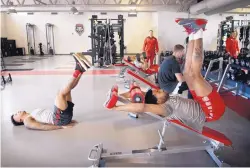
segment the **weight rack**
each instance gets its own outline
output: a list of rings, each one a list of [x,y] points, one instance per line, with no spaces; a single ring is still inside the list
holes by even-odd
[[[231,67],[236,68],[244,69],[248,71],[249,73],[250,69],[250,68],[244,68],[246,67],[242,68],[241,66],[230,63],[232,62],[230,60],[223,74],[223,76],[220,82],[218,87],[217,92],[222,93],[228,92],[232,91],[235,95],[239,95],[239,82],[241,81],[236,81],[235,86],[231,87],[227,86],[225,88],[226,76],[227,73]],[[249,98],[243,95],[240,95],[243,97],[247,99],[249,99]],[[220,90],[223,88],[225,90]]]

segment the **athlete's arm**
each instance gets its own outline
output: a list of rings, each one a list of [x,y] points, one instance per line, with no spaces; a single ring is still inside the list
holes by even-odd
[[[129,103],[131,104],[122,105],[114,107],[113,110],[120,111],[129,112],[127,111],[131,112],[135,112],[137,113],[144,112],[149,112],[159,115],[163,115],[165,114],[164,109],[161,105],[150,104],[136,103]]]
[[[177,77],[178,82],[184,82],[185,81],[184,76],[180,73],[175,73],[176,79]]]
[[[126,98],[130,98],[130,92],[124,92],[126,93],[121,93],[120,96]],[[142,91],[141,91],[144,96],[146,95],[146,93]]]
[[[121,93],[120,96],[126,98],[130,98],[130,92],[124,92],[126,93]]]
[[[62,126],[58,126],[50,124],[46,124],[38,122],[36,120],[30,116],[28,117],[24,120],[24,124],[26,128],[36,130],[40,130],[47,131],[61,129],[64,127]]]

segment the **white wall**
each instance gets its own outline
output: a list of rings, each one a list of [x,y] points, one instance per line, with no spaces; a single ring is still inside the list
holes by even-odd
[[[51,15],[47,13],[36,13],[33,15],[28,15],[25,13],[14,14],[6,15],[6,26],[8,30],[8,35],[7,33],[9,39],[15,39],[18,47],[26,47],[27,50],[26,30],[25,27],[26,23],[36,24],[35,34],[37,44],[41,42],[45,45],[46,44],[45,23],[51,23],[55,25],[54,31],[55,37],[55,50],[57,54],[68,54],[71,52],[76,52],[85,51],[91,48],[91,40],[88,36],[90,35],[90,22],[89,20],[94,13],[84,13],[84,15],[74,15],[66,13],[60,13],[57,15]],[[143,41],[145,37],[150,29],[155,29],[157,21],[154,21],[155,16],[153,16],[153,13],[139,13],[137,17],[127,17],[127,13],[123,13],[125,19],[126,19],[124,28],[125,34],[125,44],[127,47],[127,52],[136,52],[141,51]],[[75,25],[78,23],[84,24],[85,31],[80,37],[75,31]],[[105,16],[97,16],[100,18],[117,18],[119,13],[109,13]]]
[[[182,18],[182,17],[187,18],[188,14],[184,13],[166,12],[158,12],[158,26],[159,40],[161,48],[161,50],[172,50],[175,44],[184,44],[185,38],[186,38],[188,33],[184,32],[184,28],[175,23],[175,19],[179,17]],[[217,40],[218,27],[220,23],[220,22],[225,20],[227,16],[233,16],[235,20],[242,20],[246,19],[250,20],[250,16],[246,16],[244,17],[237,15],[224,14],[222,15],[217,14],[217,15],[208,16],[202,15],[194,16],[190,16],[188,17],[203,18],[208,20],[208,22],[206,28],[206,30],[203,35],[204,39],[203,41],[204,43],[204,49],[207,50],[216,50],[217,46]]]
[[[55,32],[55,49],[57,54],[68,54],[71,52],[76,52],[85,51],[91,48],[91,41],[88,37],[90,34],[90,23],[89,19],[93,14],[97,14],[99,18],[117,18],[118,14],[122,14],[126,20],[125,23],[125,44],[127,47],[127,52],[130,53],[141,52],[143,42],[150,29],[154,30],[154,35],[158,38],[159,42],[160,50],[171,50],[177,44],[183,44],[187,35],[182,27],[175,23],[175,19],[179,17],[188,17],[187,13],[166,12],[145,13],[138,13],[138,17],[127,17],[127,13],[108,13],[108,15],[99,15],[99,13],[84,13],[84,15],[74,15],[66,13],[60,13],[57,15],[51,15],[47,13],[36,13],[33,15],[28,15],[25,13],[11,14],[9,15],[1,13],[1,19],[3,20],[1,24],[1,33],[5,34],[10,39],[15,39],[18,47],[27,47],[26,32],[25,27],[26,23],[31,23],[36,25],[36,42],[37,44],[41,42],[46,45],[45,26],[46,23],[51,23],[55,25],[54,34]],[[230,15],[221,15],[217,15],[207,16],[203,15],[189,17],[196,17],[205,18],[208,20],[207,29],[204,33],[204,50],[215,50],[217,45],[217,38],[218,24],[225,19],[225,17]],[[85,31],[81,37],[75,31],[75,24],[80,23],[84,25]],[[234,15],[234,19],[244,20],[245,19],[250,19],[249,16],[245,17],[241,17],[237,15]],[[45,45],[43,49],[46,49]]]
[[[179,18],[184,18],[188,17],[188,14],[184,13],[168,12],[158,12],[158,38],[159,42],[160,50],[172,50],[175,44],[184,44],[185,39],[187,35],[182,31],[184,31],[182,27],[177,24],[176,25],[175,19],[181,17]]]
[[[7,32],[6,27],[6,14],[5,13],[1,13],[1,23],[0,21],[1,27],[1,37],[7,37],[7,33],[6,30]]]

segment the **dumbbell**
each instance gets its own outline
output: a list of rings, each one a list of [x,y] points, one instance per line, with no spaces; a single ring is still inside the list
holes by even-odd
[[[132,84],[131,82],[130,89],[130,94],[131,102],[134,103],[144,103],[145,98],[144,95],[141,90],[139,86],[135,85],[137,84],[133,82]],[[138,118],[138,114],[136,113],[130,113],[132,112],[128,113],[129,116],[134,118]]]
[[[250,75],[249,73],[246,77],[246,83],[250,88]]]
[[[235,73],[236,73],[237,69],[235,68],[231,68],[230,66],[230,68],[226,74],[226,78],[229,79],[231,79],[231,75]]]
[[[245,62],[245,66],[249,68],[250,68],[250,57],[246,59]]]
[[[132,84],[131,82],[130,89],[130,94],[131,102],[134,103],[144,103],[144,95],[141,90],[139,86],[138,86],[133,82]]]
[[[240,60],[241,59],[237,58],[236,57],[235,62],[236,65],[240,65]]]
[[[250,58],[246,57],[245,58],[241,58],[240,61],[240,65],[244,67],[246,66],[247,68],[249,65]]]
[[[236,59],[235,58],[231,58],[231,62],[232,64],[236,64]]]

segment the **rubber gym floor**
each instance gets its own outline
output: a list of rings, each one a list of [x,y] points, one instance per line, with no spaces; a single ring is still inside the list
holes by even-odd
[[[29,71],[11,71],[13,80],[12,84],[7,84],[5,88],[1,93],[1,166],[6,167],[86,167],[91,165],[91,162],[87,159],[89,152],[93,146],[99,143],[103,143],[104,147],[112,151],[130,151],[134,149],[142,149],[149,148],[156,145],[159,141],[157,130],[161,128],[162,122],[147,115],[143,115],[138,119],[132,119],[125,113],[106,110],[103,106],[106,96],[107,91],[116,83],[119,87],[119,91],[124,91],[123,82],[117,75],[119,68],[99,69],[93,69],[85,73],[78,85],[72,92],[72,97],[75,104],[73,118],[79,122],[76,126],[72,128],[46,132],[27,130],[24,126],[14,127],[10,120],[10,116],[19,110],[25,110],[29,112],[36,108],[53,108],[55,96],[59,89],[64,86],[71,76],[75,65],[72,56],[55,56],[42,58],[38,57],[33,61],[28,61],[24,59],[33,60],[29,57],[9,57],[5,59],[5,64],[22,64],[17,66],[7,66],[7,68],[34,69]],[[228,106],[224,115],[219,121],[207,124],[207,126],[216,130],[224,134],[232,140],[235,149],[225,148],[217,153],[220,159],[232,166],[250,166],[250,136],[249,132],[250,124],[250,101],[231,94],[224,94],[223,96],[225,101]],[[159,155],[155,157],[145,157],[116,160],[107,164],[107,166],[131,166],[135,167],[140,166],[146,167],[175,166],[216,166],[209,156],[206,152],[193,152],[188,153],[165,155]],[[171,126],[166,131],[165,141],[168,146],[174,146],[188,143],[195,144],[200,139],[184,131]]]

